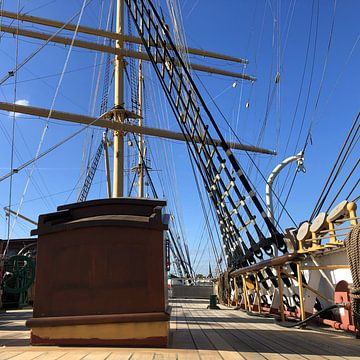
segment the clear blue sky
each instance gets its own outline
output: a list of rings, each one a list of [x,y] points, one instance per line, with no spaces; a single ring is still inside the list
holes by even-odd
[[[306,174],[299,174],[287,207],[297,224],[308,218],[349,128],[359,109],[360,51],[358,17],[360,6],[358,1],[337,1],[334,24],[329,52],[328,45],[334,10],[334,0],[248,1],[182,0],[181,4],[184,30],[188,45],[248,59],[250,63],[245,70],[239,65],[193,57],[190,61],[250,74],[258,78],[255,84],[238,82],[233,87],[235,79],[197,73],[241,139],[245,142],[277,150],[278,156],[254,156],[266,178],[278,162],[302,149],[309,126],[313,122],[311,134],[312,144],[307,149],[305,158]],[[173,191],[177,197],[178,217],[182,222],[192,255],[199,249],[199,271],[207,272],[209,252],[206,246],[207,232],[198,246],[204,222],[192,173],[184,145],[180,143],[148,139],[153,177],[159,194],[168,198],[173,212],[175,207]],[[78,182],[82,161],[84,141],[90,137],[84,133],[38,162],[21,208],[21,213],[35,220],[40,213],[54,211],[57,205],[76,201],[79,186]],[[30,105],[50,108],[68,50],[63,45],[49,45],[17,73],[16,100],[26,100]],[[101,55],[74,47],[54,108],[82,114],[91,114],[93,96]],[[14,167],[35,156],[45,121],[27,116],[16,116],[15,147],[21,158],[15,157]],[[161,126],[178,131],[177,124],[170,111],[164,104],[155,76],[148,65],[145,69],[146,85],[146,123],[152,126]],[[82,1],[27,1],[19,1],[24,13],[66,21],[81,8]],[[15,66],[16,40],[6,33],[0,41],[0,79]],[[0,174],[8,173],[10,165],[10,146],[4,134],[11,131],[12,118],[8,113],[0,112],[1,131],[0,142],[2,153],[0,160]],[[42,147],[43,151],[78,129],[79,125],[51,121]],[[94,27],[98,26],[103,1],[94,0],[85,11],[81,24]],[[20,202],[28,174],[24,171],[14,176],[12,203],[14,208]],[[101,163],[89,198],[106,197],[104,167]],[[20,62],[39,46],[42,42],[20,37],[18,58]],[[14,98],[13,79],[9,79],[0,89],[0,101],[12,102]],[[31,226],[19,219],[14,229],[13,237],[29,236]],[[279,192],[285,182],[284,198],[295,170],[292,166],[290,173],[284,172],[276,186]],[[0,206],[8,206],[9,180],[0,183]],[[214,106],[208,104],[227,138],[233,140],[231,133]],[[253,169],[250,174],[259,194],[264,194],[265,184]],[[313,22],[310,37],[309,52],[300,100],[295,114],[306,58],[311,18]],[[16,11],[17,1],[6,0],[1,3],[5,10]],[[248,155],[236,152],[241,164],[249,171]],[[105,27],[109,1],[105,1],[101,27]],[[6,221],[1,213],[1,237],[6,238]],[[94,108],[98,116],[102,82],[101,78],[99,95]],[[289,219],[284,215],[280,224],[284,227],[292,225]],[[20,23],[20,27],[40,30],[40,26]],[[273,84],[278,70],[280,74],[280,83]],[[160,2],[166,15],[167,9],[165,0]],[[80,34],[79,38],[97,40]],[[263,137],[258,138],[264,125]],[[95,132],[95,140],[102,134]],[[99,141],[94,140],[94,150]],[[317,108],[314,103],[319,95]],[[206,102],[211,100],[204,94]],[[5,25],[10,20],[2,20]]]

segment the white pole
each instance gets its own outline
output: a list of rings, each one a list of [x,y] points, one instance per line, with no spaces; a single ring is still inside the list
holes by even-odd
[[[267,181],[266,186],[266,200],[267,214],[271,222],[275,225],[274,217],[273,204],[273,193],[272,186],[275,179],[282,169],[292,162],[297,161],[298,163],[298,169],[303,169],[303,163],[304,157],[303,150],[296,155],[289,157],[276,166],[270,175]]]

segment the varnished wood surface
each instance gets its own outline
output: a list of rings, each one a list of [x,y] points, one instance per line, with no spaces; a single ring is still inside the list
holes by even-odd
[[[29,332],[24,325],[25,320],[32,315],[30,310],[11,311],[0,314],[0,360],[58,360],[120,360],[124,359],[131,360],[141,359],[154,360],[177,359],[181,360],[204,359],[226,359],[282,360],[286,359],[293,360],[321,360],[360,359],[360,340],[356,340],[353,336],[335,331],[328,331],[289,329],[276,325],[271,318],[253,317],[240,311],[223,307],[219,310],[206,310],[207,301],[199,300],[181,299],[172,300],[171,335],[169,348],[163,349],[125,348],[53,347],[30,347],[29,342]]]

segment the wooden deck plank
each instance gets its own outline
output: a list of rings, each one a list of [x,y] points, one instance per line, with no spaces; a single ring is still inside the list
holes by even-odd
[[[180,349],[188,349],[196,351],[196,347],[189,328],[189,325],[186,319],[183,307],[181,304],[178,304],[173,307],[176,309],[176,324],[175,328],[171,334],[171,338],[170,345],[171,348]]]
[[[121,351],[117,350],[112,352],[111,353],[106,359],[107,360],[128,360],[132,358],[134,352],[133,351],[125,350]]]
[[[250,329],[256,328],[258,336],[260,336],[261,342],[276,351],[280,351],[283,356],[287,358],[291,358],[296,354],[308,359],[311,354],[311,360],[315,360],[326,359],[327,352],[321,351],[317,345],[314,349],[309,349],[309,344],[307,344],[307,339],[302,338],[305,334],[302,330],[280,328],[278,325],[267,322],[261,323],[261,326],[248,322],[245,330],[251,335],[253,334]],[[247,319],[248,315],[243,314],[243,318]]]
[[[65,355],[61,357],[61,360],[81,360],[90,353],[91,350],[85,350],[87,351],[76,349],[71,349],[73,350],[69,350]]]
[[[224,337],[228,337],[230,333],[234,339],[238,340],[234,343],[244,344],[241,346],[245,346],[246,350],[241,348],[237,350],[245,357],[258,358],[274,359],[271,348],[265,345],[259,339],[251,337],[248,332],[243,329],[239,328],[239,325],[229,324],[221,317],[217,323],[217,325],[221,327],[222,331]],[[218,312],[213,315],[219,314],[215,316],[221,316]]]
[[[41,351],[33,351],[31,352],[23,352],[19,354],[12,358],[12,359],[17,360],[32,360],[39,357],[45,353],[47,352]]]
[[[232,328],[235,332],[235,337],[237,331],[239,340],[248,338],[251,345],[251,338],[257,344],[257,348],[261,355],[269,359],[275,358],[273,353],[277,353],[276,358],[283,357],[281,358],[294,359],[305,359],[306,357],[299,348],[298,344],[290,346],[286,346],[287,342],[282,339],[281,333],[275,325],[266,323],[267,319],[263,319],[264,323],[258,323],[242,313],[236,315],[237,311],[226,310],[224,317],[224,322],[219,324],[227,328]],[[230,321],[238,318],[239,322],[227,321],[228,316]],[[320,356],[316,358],[319,360],[325,358]],[[265,331],[266,326],[271,331]],[[241,322],[241,319],[245,319],[246,322]],[[276,331],[276,336],[273,335]]]
[[[259,328],[260,325],[255,325],[251,322],[247,323],[247,328],[257,327],[262,334],[262,338],[266,338],[273,343],[277,343],[277,350],[281,345],[284,349],[288,348],[293,353],[295,352],[308,359],[314,360],[321,359],[330,359],[329,356],[331,356],[331,360],[339,360],[345,358],[339,355],[352,354],[354,350],[351,350],[346,347],[342,346],[340,350],[337,345],[335,351],[329,347],[329,344],[323,344],[329,342],[328,334],[319,334],[310,330],[305,330],[281,328],[278,325],[266,323],[261,324],[261,331]],[[339,340],[345,340],[346,336],[337,335]],[[286,357],[289,357],[288,352],[283,352]],[[314,341],[314,335],[317,336],[318,341]],[[242,317],[249,317],[242,312]],[[330,342],[331,346],[334,346],[335,342]],[[235,317],[231,314],[231,318]]]
[[[199,352],[195,350],[191,350],[187,351],[178,351],[177,354],[177,359],[180,360],[197,360],[201,359],[200,356]]]
[[[335,348],[335,341],[329,339],[330,334],[323,334],[319,337],[316,337],[317,333],[315,331],[303,329],[286,329],[281,331],[278,330],[278,333],[281,337],[283,344],[279,344],[285,347],[290,347],[293,349],[298,349],[301,345],[301,350],[305,357],[310,360],[316,360],[320,358],[335,360],[345,359],[340,355],[350,354],[354,352],[347,347],[345,347],[341,342],[337,343]],[[268,337],[274,341],[279,341],[279,336],[274,337],[269,334]],[[340,337],[339,340],[345,340],[345,337]],[[272,326],[269,330],[275,331]],[[330,342],[330,347],[325,343]]]
[[[246,329],[249,330],[248,335],[256,340],[261,342],[264,345],[288,359],[298,360],[302,360],[307,358],[297,344],[288,344],[284,337],[282,332],[271,323],[266,323],[267,318],[263,318],[263,322],[259,323],[250,321],[246,323]],[[317,356],[312,360],[321,360],[325,358],[321,356]],[[237,315],[230,312],[229,317],[233,318]],[[276,331],[276,336],[272,335]],[[266,355],[269,357],[269,354]]]
[[[255,343],[253,338],[243,333],[239,337],[237,333],[238,329],[235,327],[228,326],[228,324],[221,321],[216,321],[215,319],[219,318],[219,320],[223,320],[221,319],[219,311],[214,310],[209,313],[208,317],[210,317],[211,321],[216,324],[214,328],[217,331],[222,334],[222,338],[229,340],[230,334],[235,341],[231,342],[234,351],[239,352],[242,357],[246,359],[280,359],[279,354],[268,353],[269,349],[268,347],[264,347],[264,344],[257,341]],[[239,348],[236,344],[242,344],[242,347]],[[206,319],[202,320],[206,322]],[[244,348],[245,345],[246,351]],[[258,348],[261,347],[261,349]]]
[[[264,331],[262,334],[263,339],[268,343],[271,342],[275,349],[276,349],[285,357],[289,359],[299,359],[318,360],[322,360],[326,357],[319,355],[310,355],[310,359],[308,354],[304,354],[303,348],[299,348],[299,338],[296,344],[289,342],[289,339],[285,338],[283,333],[280,333],[276,336],[271,336],[270,330],[273,331],[269,328],[267,328],[267,324],[261,326],[257,325],[253,325],[256,329],[263,330],[268,329],[269,331]]]
[[[192,318],[199,318],[204,320],[199,325],[200,327],[211,342],[218,351],[220,355],[223,359],[235,360],[237,359],[242,360],[244,359],[234,348],[228,341],[217,333],[212,326],[211,322],[206,321],[206,315],[205,317],[202,309],[192,310],[188,309],[189,313],[194,317]]]
[[[83,359],[84,360],[104,360],[108,358],[111,354],[111,351],[95,351],[87,354]]]
[[[310,329],[305,330],[282,328],[268,319],[251,317],[243,312],[226,307],[219,311],[206,309],[207,301],[176,299],[173,303],[170,325],[171,331],[169,348],[164,349],[134,348],[98,348],[68,347],[64,348],[54,347],[29,347],[29,330],[24,327],[24,322],[32,313],[19,311],[0,314],[0,344],[7,346],[0,348],[0,360],[132,360],[136,359],[193,360],[206,359],[277,360],[360,360],[360,341],[336,331],[317,331]]]
[[[21,354],[21,351],[13,351],[5,350],[0,353],[0,360],[7,360],[12,358],[16,356],[17,355]]]
[[[158,352],[156,351],[152,359],[155,360],[176,360],[177,358],[177,352],[175,351],[171,352],[171,351],[164,353],[166,352]]]
[[[36,357],[36,360],[57,360],[64,356],[68,352],[64,351],[50,351],[45,352],[41,355],[38,357]]]
[[[201,359],[222,359],[222,357],[212,342],[206,334],[201,327],[196,321],[191,314],[189,307],[183,304],[184,313],[184,317],[189,327],[190,332],[193,340],[197,349],[200,350],[199,353]]]
[[[152,352],[146,352],[136,351],[133,353],[133,357],[132,355],[131,360],[150,360],[154,359],[155,354],[151,351]]]

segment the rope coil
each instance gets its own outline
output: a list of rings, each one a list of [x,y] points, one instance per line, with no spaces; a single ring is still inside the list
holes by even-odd
[[[349,233],[345,241],[346,249],[352,277],[353,283],[351,290],[352,306],[352,311],[354,318],[355,326],[358,331],[360,330],[360,273],[360,224],[357,224]]]

